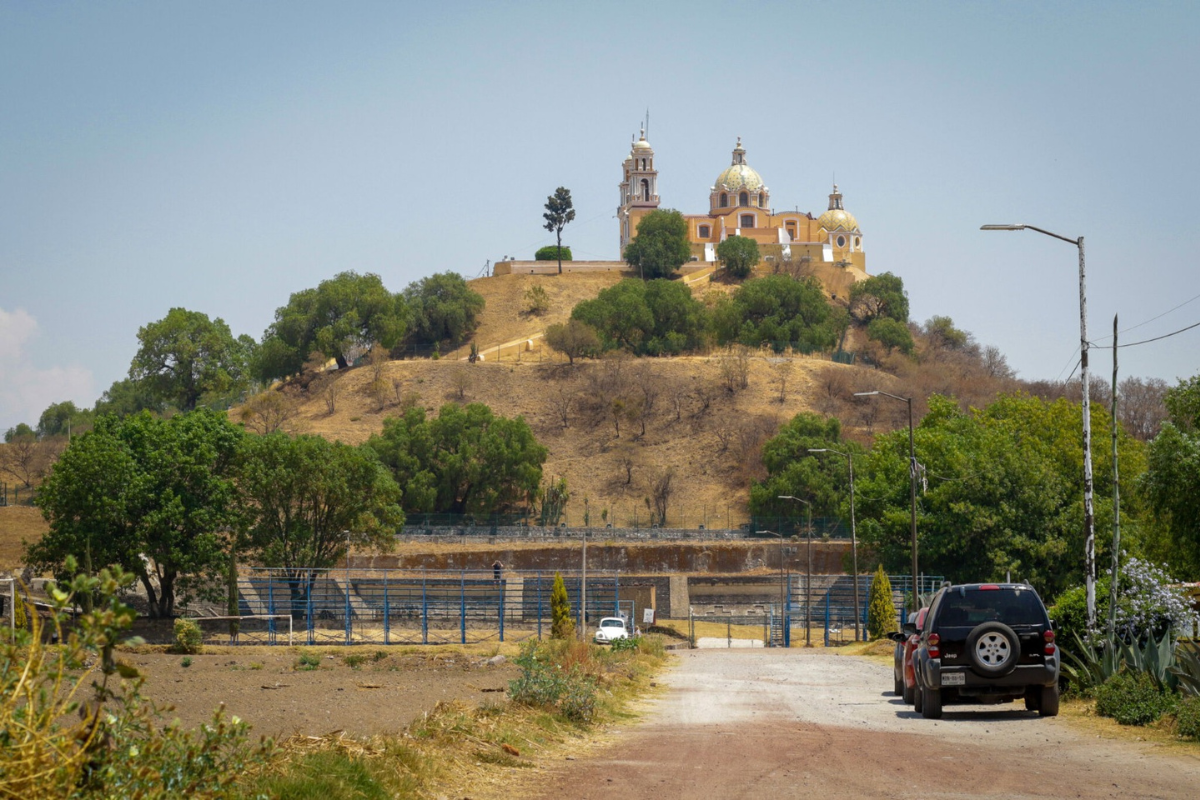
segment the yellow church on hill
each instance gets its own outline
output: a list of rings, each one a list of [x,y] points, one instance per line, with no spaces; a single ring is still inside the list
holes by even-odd
[[[775,213],[770,207],[770,191],[757,171],[749,166],[739,137],[733,151],[731,165],[720,173],[710,190],[710,207],[707,214],[685,214],[694,261],[715,262],[717,244],[736,234],[758,242],[763,261],[838,265],[866,272],[862,232],[855,217],[846,211],[836,183],[829,197],[829,209],[815,219],[811,213],[792,211]],[[618,211],[620,231],[620,253],[636,236],[637,224],[646,215],[659,207],[654,151],[646,140],[644,129],[624,162]]]

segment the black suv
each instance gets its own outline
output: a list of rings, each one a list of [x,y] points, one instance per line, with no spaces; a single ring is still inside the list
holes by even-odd
[[[928,719],[940,719],[944,702],[1002,703],[1024,697],[1025,707],[1046,716],[1056,716],[1060,706],[1058,684],[1060,657],[1051,623],[1041,599],[1031,587],[1021,584],[971,584],[942,587],[933,599],[914,654],[914,667],[916,678],[915,709]],[[915,626],[904,625],[905,633],[916,633]]]

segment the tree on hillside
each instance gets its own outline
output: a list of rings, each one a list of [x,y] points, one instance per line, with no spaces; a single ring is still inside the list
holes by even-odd
[[[724,264],[729,274],[738,279],[743,279],[750,275],[751,271],[760,259],[758,244],[752,239],[738,235],[734,235],[727,238],[717,246],[716,255]]]
[[[139,348],[130,366],[129,375],[131,380],[140,382],[160,400],[174,405],[182,411],[191,411],[204,399],[228,394],[244,387],[249,379],[248,367],[256,344],[248,336],[234,337],[223,319],[210,320],[206,314],[173,307],[165,318],[142,327],[138,331]]]
[[[680,283],[662,279],[648,281],[624,280],[600,292],[595,299],[578,303],[572,312],[572,318],[588,324],[596,330],[605,349],[624,349],[639,355],[677,354],[700,348],[707,335],[709,320],[703,304],[693,298],[689,289]]]
[[[61,573],[68,555],[96,569],[114,564],[136,574],[147,594],[152,617],[172,617],[180,584],[222,565],[224,557],[219,531],[237,518],[232,471],[243,433],[222,415],[202,409],[163,420],[144,412],[122,419],[107,416],[97,421],[94,430],[71,442],[40,489],[37,501],[50,525],[50,532],[28,550],[29,563]]]
[[[5,443],[11,443],[20,438],[27,437],[36,437],[35,430],[25,423],[19,423],[15,426],[11,427],[5,432],[4,437]]]
[[[376,340],[389,348],[401,341],[408,328],[409,312],[402,296],[387,291],[378,275],[346,271],[320,283],[316,288],[305,289],[290,296],[288,304],[275,310],[275,320],[265,332],[256,363],[256,373],[263,381],[299,373],[311,353],[317,351],[336,361],[339,369],[345,369]]]
[[[155,395],[145,383],[126,378],[115,381],[98,399],[93,409],[93,416],[98,417],[110,414],[123,417],[145,410],[161,415],[166,409],[166,404],[163,399]]]
[[[93,416],[91,410],[78,408],[70,400],[52,404],[45,409],[39,418],[37,429],[38,437],[44,438],[82,433],[91,425]]]
[[[913,340],[907,324],[895,320],[887,317],[877,317],[870,322],[867,327],[867,335],[869,340],[877,342],[885,348],[889,354],[894,350],[899,350],[906,355],[911,354],[914,346]]]
[[[32,488],[35,481],[42,477],[49,468],[61,446],[60,441],[49,441],[40,439],[26,423],[21,423],[5,432],[5,444],[0,450],[0,474],[6,474],[18,481],[26,488]]]
[[[850,313],[860,324],[866,324],[879,317],[886,317],[902,323],[908,323],[908,299],[901,279],[890,272],[886,272],[855,283],[850,290]]]
[[[478,317],[485,305],[485,299],[471,289],[460,275],[450,271],[429,276],[409,285],[403,293],[411,312],[412,326],[408,339],[409,343],[427,345],[444,343],[452,347],[458,347],[473,333],[478,323]]]
[[[405,520],[399,505],[400,489],[369,448],[356,447],[310,435],[291,437],[279,432],[263,436],[248,436],[239,458],[238,485],[241,503],[250,515],[247,540],[264,565],[283,568],[291,585],[294,609],[319,569],[329,568],[345,557],[350,546],[387,550]]]
[[[572,201],[570,191],[564,187],[558,187],[553,195],[549,196],[545,205],[546,211],[543,216],[546,221],[544,226],[547,231],[555,232],[557,239],[558,273],[562,275],[562,249],[561,234],[564,227],[575,219],[575,212]]]
[[[687,235],[687,224],[680,212],[668,209],[655,209],[638,222],[636,238],[625,249],[623,257],[631,266],[639,270],[641,279],[669,278],[692,257]]]
[[[427,419],[423,408],[411,408],[402,416],[385,419],[382,434],[372,436],[366,446],[374,451],[404,489],[403,507],[409,513],[493,514],[506,512],[521,506],[538,490],[547,449],[538,443],[523,417],[512,419],[494,415],[489,406],[473,403],[463,407],[453,404],[444,404],[436,418]]]
[[[801,412],[785,425],[763,446],[762,461],[767,470],[767,478],[751,485],[750,508],[753,515],[786,517],[797,513],[792,501],[780,500],[780,496],[794,496],[811,500],[813,514],[817,516],[844,516],[848,522],[848,467],[845,459],[825,453],[810,453],[809,449],[834,449],[859,455],[863,452],[858,444],[843,440],[839,420]]]
[[[600,349],[601,344],[595,330],[589,325],[576,319],[570,319],[564,324],[557,324],[549,326],[545,332],[545,341],[550,348],[567,356],[571,365],[577,357],[595,356]]]
[[[841,309],[832,309],[826,299],[821,283],[815,278],[797,280],[785,275],[773,275],[747,281],[731,297],[719,299],[713,310],[713,325],[719,344],[739,343],[752,348],[768,342],[778,351],[790,346],[809,352],[830,349],[836,345],[846,322]]]

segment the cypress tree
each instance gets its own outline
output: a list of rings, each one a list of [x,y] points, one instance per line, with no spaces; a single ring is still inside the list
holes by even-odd
[[[893,602],[890,581],[881,564],[877,569],[870,586],[868,598],[868,615],[867,626],[868,638],[872,640],[878,639],[898,630],[897,614]]]
[[[560,573],[556,571],[550,599],[552,620],[551,639],[574,639],[574,623],[572,618],[570,602],[564,582]]]

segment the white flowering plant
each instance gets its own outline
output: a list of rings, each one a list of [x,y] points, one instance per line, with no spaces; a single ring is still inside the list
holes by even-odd
[[[1200,621],[1200,617],[1192,607],[1175,580],[1162,568],[1136,557],[1129,559],[1122,570],[1116,616],[1117,638],[1130,642],[1137,642],[1150,637],[1159,638],[1170,629],[1174,636],[1191,634]]]

